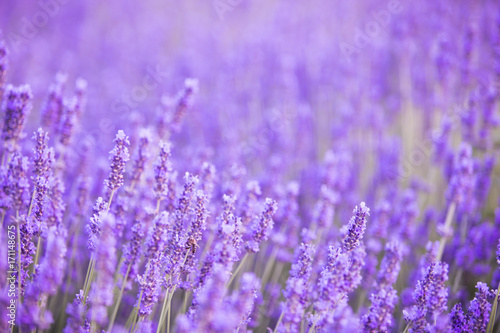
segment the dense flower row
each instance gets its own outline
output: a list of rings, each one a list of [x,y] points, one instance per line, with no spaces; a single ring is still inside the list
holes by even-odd
[[[91,108],[106,98],[92,80],[76,79],[71,93],[68,75],[58,73],[44,98],[33,93],[30,84],[11,84],[19,80],[9,67],[19,60],[7,47],[11,41],[0,42],[1,153],[0,168],[0,281],[7,281],[7,272],[15,271],[15,298],[4,292],[0,295],[0,331],[111,332],[430,332],[493,332],[496,317],[500,278],[500,199],[497,158],[500,139],[500,4],[494,1],[453,3],[425,1],[401,4],[394,0],[383,11],[379,1],[366,0],[358,9],[373,14],[365,29],[354,27],[353,41],[341,42],[341,58],[328,45],[330,38],[328,10],[354,14],[354,6],[319,2],[276,4],[276,26],[254,28],[270,39],[248,39],[227,56],[219,43],[212,47],[224,57],[223,74],[210,70],[219,60],[208,61],[210,52],[187,57],[197,65],[188,70],[179,62],[174,82],[192,71],[199,79],[187,78],[175,96],[163,96],[157,108],[112,123],[114,139],[103,133],[99,148],[86,142],[96,112]],[[15,226],[15,268],[11,267],[6,245],[10,227]],[[15,301],[15,328],[9,327],[9,304]],[[297,49],[280,44],[281,39],[306,43]],[[297,18],[301,26],[292,24],[282,12]],[[252,4],[241,4],[241,11],[251,11]],[[109,150],[109,160],[102,158],[102,149]],[[370,31],[375,22],[380,30]]]

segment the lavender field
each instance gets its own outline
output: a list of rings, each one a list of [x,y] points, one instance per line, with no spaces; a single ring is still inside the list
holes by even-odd
[[[237,332],[500,332],[499,311],[500,269],[500,2],[496,0],[431,1],[221,0],[198,1],[132,0],[0,0],[0,332],[145,332]]]

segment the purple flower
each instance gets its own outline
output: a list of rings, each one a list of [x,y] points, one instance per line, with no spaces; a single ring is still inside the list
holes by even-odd
[[[412,308],[404,310],[405,319],[411,325],[410,332],[420,332],[426,328],[429,323],[434,323],[437,319],[447,308],[448,291],[444,284],[448,279],[448,264],[439,262],[432,262],[426,270],[426,273],[422,280],[419,280],[413,295],[415,304]]]
[[[89,296],[91,307],[91,319],[100,325],[106,325],[108,318],[107,311],[107,307],[113,304],[114,290],[114,275],[116,267],[116,238],[114,230],[115,224],[114,217],[109,213],[102,214],[102,229],[95,255],[95,270],[97,274],[96,280],[92,284],[91,290]]]
[[[486,332],[487,327],[491,310],[491,305],[488,299],[492,295],[486,283],[478,282],[476,286],[477,290],[475,297],[471,302],[468,309],[467,314],[467,323],[471,332]]]
[[[109,158],[111,162],[110,173],[108,177],[105,181],[106,187],[111,191],[115,191],[122,186],[124,181],[124,177],[125,165],[128,161],[130,157],[127,146],[130,145],[129,139],[122,130],[119,130],[114,141],[116,146],[111,150]]]
[[[380,288],[377,293],[372,293],[370,297],[371,305],[369,311],[362,319],[364,328],[364,332],[388,332],[393,324],[392,314],[398,301],[397,291],[390,286],[385,288]]]
[[[255,301],[257,297],[257,292],[260,288],[260,280],[252,273],[244,273],[241,278],[241,286],[238,293],[233,294],[231,300],[231,305],[233,309],[236,313],[236,315],[240,322],[237,326],[243,331],[245,331],[250,320]]]
[[[70,145],[70,140],[71,140],[76,122],[78,103],[76,96],[72,98],[63,100],[63,109],[60,126],[60,136],[59,141],[64,148]]]
[[[171,144],[168,142],[160,142],[160,150],[159,155],[154,165],[155,175],[155,194],[158,200],[163,200],[168,198],[169,192],[169,182],[171,182],[171,177],[173,169],[170,159],[171,153]]]
[[[0,40],[0,98],[1,100],[4,91],[6,79],[7,70],[8,66],[8,52],[5,45],[4,41]]]
[[[386,244],[385,251],[385,255],[381,263],[376,282],[378,288],[382,289],[395,283],[400,270],[400,266],[402,259],[402,253],[401,246],[396,242],[390,242]]]
[[[300,323],[307,305],[308,287],[308,282],[311,272],[312,267],[311,266],[315,253],[314,246],[310,244],[306,244],[302,243],[296,251],[295,257],[295,261],[291,268],[290,275],[287,281],[286,288],[284,292],[285,301],[283,304],[283,325],[281,331],[286,330],[296,331],[300,330]]]
[[[89,236],[87,244],[89,250],[92,252],[95,250],[96,244],[98,242],[100,231],[101,233],[102,215],[106,209],[106,204],[103,198],[99,197],[93,207],[93,214],[88,225],[87,225],[86,229]]]
[[[59,226],[63,221],[64,214],[66,207],[64,200],[64,195],[65,189],[64,184],[60,176],[54,176],[50,178],[48,196],[47,225],[52,226]]]
[[[149,159],[150,155],[149,150],[149,146],[152,141],[152,135],[151,130],[143,128],[139,133],[138,148],[134,158],[130,179],[131,187],[133,187],[140,183],[141,177],[143,175],[146,165],[146,163]]]
[[[209,202],[214,193],[216,177],[216,171],[217,171],[214,165],[207,162],[204,162],[201,168],[201,186],[203,191],[207,197],[207,199]]]
[[[39,128],[34,134],[32,138],[35,142],[35,146],[33,150],[33,162],[34,174],[38,177],[43,177],[48,178],[50,174],[51,167],[54,162],[54,152],[52,148],[48,148],[47,144],[49,140],[48,133]]]
[[[472,148],[469,144],[463,143],[459,146],[459,150],[453,161],[453,168],[447,194],[448,199],[456,204],[458,207],[463,208],[471,209],[471,203],[473,200],[473,191],[475,183],[475,177],[473,167]]]
[[[360,202],[359,208],[357,205],[353,211],[354,216],[350,219],[347,232],[343,240],[342,245],[343,251],[349,252],[358,247],[363,237],[366,227],[366,216],[369,215],[369,209],[364,202]]]
[[[163,260],[161,253],[156,253],[155,257],[149,260],[146,266],[146,270],[143,275],[137,278],[139,285],[140,304],[139,315],[145,317],[152,313],[153,307],[158,301],[158,298],[161,290],[162,272],[161,267],[161,263]]]
[[[19,140],[22,136],[22,132],[25,124],[25,120],[32,107],[31,103],[33,98],[30,86],[28,85],[22,85],[18,87],[15,87],[9,84],[6,88],[2,113],[5,114],[2,134],[3,146],[7,151],[12,152],[16,149]]]
[[[244,201],[241,206],[239,215],[241,216],[242,223],[245,228],[248,226],[256,213],[258,200],[262,194],[261,187],[257,181],[249,181],[246,186],[246,191]]]
[[[20,212],[28,206],[30,193],[29,192],[30,185],[28,179],[28,168],[29,162],[28,158],[23,156],[18,152],[14,152],[10,162],[7,174],[7,193],[10,197],[10,206],[15,212]]]
[[[457,303],[452,309],[450,314],[453,333],[458,333],[469,332],[469,327],[466,320],[466,317],[462,309],[461,303]]]
[[[333,222],[334,216],[334,206],[339,201],[337,192],[333,191],[325,185],[322,185],[321,190],[320,197],[315,207],[313,215],[313,223],[320,228],[329,228]]]
[[[182,121],[188,109],[192,106],[194,94],[196,94],[198,90],[198,79],[191,78],[187,78],[184,83],[184,90],[177,96],[175,104],[175,108],[170,122],[170,129],[172,132],[176,132],[180,131]]]
[[[49,87],[49,95],[45,105],[42,109],[42,123],[43,127],[51,129],[55,129],[55,126],[59,125],[63,110],[63,90],[67,79],[67,75],[63,73],[57,73],[55,78],[55,82]]]
[[[264,211],[262,213],[258,218],[254,220],[252,231],[252,239],[245,245],[247,251],[255,253],[259,251],[259,247],[261,242],[267,240],[271,231],[273,227],[273,216],[277,209],[277,203],[273,200],[269,198],[266,198]]]
[[[213,269],[213,274],[204,286],[196,290],[193,296],[193,305],[195,306],[190,309],[189,318],[185,316],[179,317],[178,332],[205,332],[210,333],[231,331],[237,327],[239,323],[238,318],[231,313],[228,308],[224,307],[224,297],[226,294],[226,285],[229,279],[229,273],[226,266],[219,264],[214,264]]]
[[[169,213],[165,211],[158,215],[155,219],[148,235],[148,240],[146,246],[146,250],[145,257],[149,259],[157,258],[159,253],[162,253],[164,250],[167,232],[169,224]]]
[[[138,268],[141,254],[141,247],[143,243],[144,235],[143,227],[142,223],[139,219],[135,221],[132,227],[132,235],[130,240],[123,245],[123,256],[124,260],[122,265],[121,270],[123,277],[126,273],[127,269],[129,269],[129,274],[127,279],[130,281],[134,280],[137,275]]]

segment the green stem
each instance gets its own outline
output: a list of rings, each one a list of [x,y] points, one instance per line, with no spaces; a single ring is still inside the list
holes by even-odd
[[[261,278],[262,284],[262,288],[264,288],[271,272],[274,264],[278,249],[277,247],[274,247],[273,252],[272,252],[270,257],[266,264],[264,271],[262,275],[262,280]]]
[[[490,315],[489,322],[487,328],[487,333],[492,333],[494,328],[494,324],[495,322],[497,309],[498,305],[498,301],[500,290],[500,283],[499,283],[493,305]]]
[[[135,332],[136,328],[136,321],[138,313],[140,308],[142,297],[143,292],[142,289],[139,295],[138,302],[138,303],[137,307],[134,310],[134,312],[132,322],[132,327],[131,332]]]
[[[126,273],[123,280],[122,286],[119,293],[117,300],[110,319],[110,322],[107,329],[108,332],[111,332],[115,321],[116,317],[121,301],[123,294],[124,289],[126,285],[127,280],[131,267],[130,263],[127,268]]]
[[[110,199],[109,199],[106,212],[109,212],[111,205],[114,194],[116,190],[112,190],[110,195]]]
[[[438,253],[436,257],[436,261],[440,261],[443,254],[446,243],[448,236],[446,233],[448,233],[452,224],[454,215],[456,208],[456,203],[452,202],[448,208],[444,228],[445,235],[442,237],[440,241]]]
[[[229,282],[227,285],[228,289],[229,287],[239,272],[239,271],[242,267],[246,260],[248,256],[248,251],[243,258],[239,263],[239,264],[236,269],[234,273],[233,273]]]
[[[93,257],[92,258],[90,264],[89,262],[90,267],[90,271],[85,282],[84,287],[84,305],[87,301],[87,297],[90,290],[90,286],[93,279],[95,265],[95,261]]]
[[[162,311],[161,311],[157,329],[156,333],[158,333],[160,332],[162,327],[163,327],[163,323],[165,318],[165,312],[167,311],[167,307],[170,308],[170,301],[171,297],[170,294],[171,294],[169,290],[167,289],[166,293],[162,307]],[[173,291],[172,294],[173,296]]]
[[[274,333],[276,333],[280,324],[282,320],[284,315],[284,311],[282,311],[279,318],[274,330]]]

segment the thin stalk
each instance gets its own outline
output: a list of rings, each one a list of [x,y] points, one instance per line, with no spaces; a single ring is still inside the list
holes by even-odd
[[[181,310],[181,314],[187,313],[186,312],[187,308],[187,304],[189,296],[189,291],[186,290],[184,294],[184,298],[183,305]]]
[[[493,305],[490,315],[489,322],[487,328],[487,333],[492,333],[494,328],[494,324],[495,322],[497,309],[498,305],[498,301],[500,289],[500,283],[499,283]]]
[[[284,311],[282,311],[279,318],[274,330],[274,333],[276,333],[279,326],[282,320],[284,315]]]
[[[171,306],[169,306],[167,312],[167,324],[166,329],[167,333],[170,333],[170,327],[171,311]],[[169,305],[170,303],[172,301],[169,301]]]
[[[114,324],[115,319],[120,305],[124,290],[127,280],[131,267],[130,263],[127,268],[126,273],[123,280],[122,286],[119,293],[115,306],[113,310],[107,330],[109,332],[111,332]]]
[[[40,253],[41,251],[41,238],[42,240],[41,233],[38,238],[37,244],[37,248],[34,262],[33,267],[33,273],[38,262]]]
[[[161,199],[157,199],[157,202],[155,214],[156,215],[159,213],[160,209]]]
[[[449,230],[453,221],[454,214],[456,209],[456,204],[457,203],[453,202],[449,205],[448,209],[445,222],[444,231],[447,234]],[[440,261],[443,254],[446,243],[446,242],[448,235],[445,234],[441,239],[440,241],[438,253],[436,257],[436,261]]]
[[[266,264],[264,271],[262,275],[262,286],[264,287],[270,274],[272,270],[275,259],[277,255],[278,248],[276,247],[274,247],[270,257]]]
[[[95,264],[95,260],[92,256],[91,262],[89,263],[90,267],[90,270],[84,285],[84,303],[86,303],[87,299],[88,293],[90,290],[90,286],[93,279]]]
[[[239,271],[242,267],[246,260],[248,256],[248,251],[243,258],[239,263],[235,271],[232,275],[230,280],[227,285],[228,288],[239,272]]]
[[[175,287],[173,287],[171,292],[168,291],[168,289],[167,289],[167,293],[164,302],[160,316],[160,320],[158,324],[157,333],[159,333],[163,325],[165,318],[165,311],[169,311],[170,310],[170,306],[171,300],[175,291]],[[182,264],[181,267],[184,266],[185,263],[189,254],[189,250],[187,250]]]
[[[172,294],[173,296],[173,290],[172,293],[167,289],[167,290],[162,307],[162,310],[160,316],[156,333],[158,333],[161,331],[165,317],[165,311],[169,312],[166,310],[170,308],[171,295]]]
[[[113,197],[116,190],[112,190],[110,195],[110,199],[109,199],[106,212],[109,212]]]
[[[140,308],[142,297],[143,292],[141,289],[140,295],[139,293],[138,304],[136,308],[135,308],[133,312],[132,325],[131,332],[135,332],[136,326],[136,321],[138,313]]]

